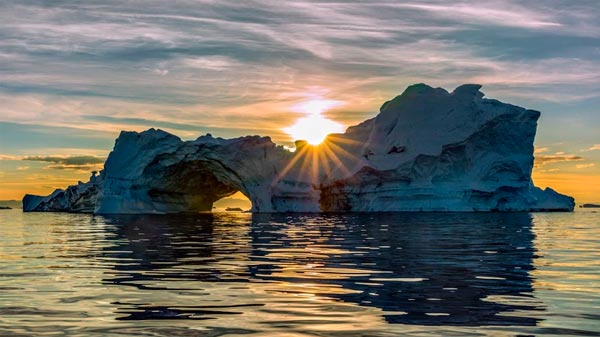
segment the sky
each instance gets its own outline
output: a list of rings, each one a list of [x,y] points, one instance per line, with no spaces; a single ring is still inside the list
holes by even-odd
[[[45,194],[88,177],[91,170],[100,168],[121,130],[163,129],[188,140],[207,133],[226,138],[250,134],[269,135],[277,144],[292,145],[293,139],[283,131],[307,114],[297,107],[312,101],[333,102],[323,116],[346,127],[376,115],[382,103],[400,94],[410,84],[423,83],[452,90],[462,83],[479,83],[487,97],[541,111],[536,140],[534,182],[574,196],[578,202],[600,202],[600,3],[596,0],[541,0],[415,1],[232,1],[228,0],[160,1],[57,1],[0,0],[0,199],[21,199],[24,193]]]

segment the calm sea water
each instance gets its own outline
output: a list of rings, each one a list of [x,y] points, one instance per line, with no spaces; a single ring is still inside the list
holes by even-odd
[[[0,336],[398,336],[600,336],[600,212],[580,211],[573,213],[416,214],[260,215],[226,213],[168,216],[99,216],[51,213],[26,214],[13,210],[0,212]]]

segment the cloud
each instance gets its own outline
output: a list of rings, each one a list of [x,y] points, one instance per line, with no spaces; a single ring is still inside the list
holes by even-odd
[[[206,71],[227,70],[235,74],[240,88],[252,84],[255,67],[259,67],[263,76],[282,65],[295,69],[313,66],[314,70],[304,74],[310,76],[325,71],[332,72],[337,65],[375,65],[408,71],[427,78],[427,69],[409,70],[407,62],[445,68],[445,77],[455,76],[447,70],[468,71],[469,64],[489,65],[479,69],[483,79],[497,63],[501,69],[521,69],[511,80],[542,82],[550,77],[563,82],[593,74],[595,60],[589,68],[593,72],[543,65],[531,70],[538,62],[524,62],[497,57],[507,46],[495,47],[493,35],[502,34],[498,42],[511,41],[510,51],[534,52],[530,41],[517,40],[514,36],[528,36],[499,30],[496,25],[515,27],[531,34],[530,40],[551,41],[553,46],[563,40],[559,36],[537,35],[540,28],[562,30],[572,26],[567,22],[570,11],[536,2],[524,6],[515,1],[483,1],[475,5],[459,2],[450,6],[441,1],[413,1],[401,4],[385,3],[319,3],[304,1],[282,1],[261,7],[261,2],[243,3],[228,1],[198,3],[188,2],[167,6],[157,1],[149,1],[143,8],[126,3],[112,7],[96,5],[93,1],[69,6],[54,6],[51,11],[45,6],[13,6],[5,8],[0,36],[5,36],[4,42],[8,55],[22,55],[22,61],[11,64],[11,68],[25,69],[38,66],[43,59],[45,67],[39,71],[11,72],[6,90],[34,91],[52,95],[75,95],[132,99],[166,99],[169,95],[157,95],[165,89],[180,100],[187,96],[181,84],[205,85],[214,83]],[[586,61],[584,57],[552,57],[563,66]],[[161,85],[152,85],[148,78],[156,75],[177,74]],[[355,66],[345,76],[355,78],[369,73]],[[480,34],[477,41],[489,39],[488,43],[473,44],[473,32]],[[593,17],[576,21],[593,23]],[[582,41],[579,45],[592,45],[593,41]],[[416,51],[422,51],[423,57],[413,57]],[[70,66],[75,62],[79,65],[76,69]],[[526,72],[531,76],[519,76]]]
[[[85,116],[85,120],[120,125],[127,130],[133,126],[137,129],[159,128],[170,130],[177,134],[185,133],[187,135],[191,135],[194,139],[203,134],[210,133],[220,137],[232,138],[244,134],[260,134],[273,136],[277,134],[273,129],[256,123],[262,119],[256,118],[254,122],[244,126],[245,121],[240,121],[230,126],[215,126],[213,123],[219,119],[215,118],[206,122],[214,125],[204,126],[195,121],[191,121],[187,123],[171,122],[163,120],[155,120],[143,118],[125,117],[115,117],[95,115]],[[220,117],[230,121],[237,119],[235,114],[223,114]],[[281,117],[273,116],[271,118],[267,117],[267,119],[276,120]]]
[[[91,156],[27,156],[22,158],[22,160],[31,161],[46,162],[51,164],[45,167],[46,169],[67,170],[75,170],[79,171],[97,169],[101,168],[105,160],[103,157]]]
[[[22,156],[6,155],[0,154],[0,160],[22,160],[23,157]]]
[[[551,163],[563,162],[580,161],[585,159],[580,156],[573,155],[567,154],[556,154],[554,155],[539,155],[535,156],[534,167],[538,168]]]
[[[449,5],[443,0],[425,0],[361,2],[268,1],[189,1],[165,2],[149,0],[140,6],[134,2],[121,2],[110,5],[94,0],[71,3],[58,2],[52,7],[38,1],[0,4],[0,54],[2,83],[0,87],[0,122],[29,123],[106,131],[147,125],[124,120],[130,118],[196,126],[200,128],[226,128],[230,136],[241,136],[249,126],[262,134],[288,126],[290,108],[300,100],[289,98],[317,86],[330,89],[326,99],[343,101],[350,114],[339,108],[327,115],[339,121],[354,123],[373,116],[381,103],[395,96],[408,84],[424,82],[450,89],[464,82],[482,83],[490,96],[539,109],[540,102],[580,102],[598,98],[600,75],[597,46],[600,38],[600,26],[594,1],[569,2],[534,0],[525,3],[515,0],[480,0],[477,5],[461,0]],[[112,144],[115,134],[104,138],[101,147],[108,149]],[[189,138],[197,131],[173,124]],[[280,131],[274,141],[290,141]],[[121,120],[101,120],[92,116],[110,116]],[[70,135],[66,133],[48,141],[56,142]],[[9,146],[19,146],[20,140]]]
[[[55,164],[54,164],[44,167],[44,169],[63,170],[70,170],[83,172],[87,172],[95,170],[100,170],[102,169],[102,165],[98,164],[92,165],[73,165]]]
[[[592,146],[587,150],[590,151],[594,151],[599,150],[600,152],[600,144],[596,144]]]
[[[536,170],[537,173],[550,173],[562,171],[561,170],[557,168],[553,168],[551,169],[546,169]]]
[[[196,57],[188,58],[181,60],[183,66],[200,69],[209,70],[220,71],[229,68],[240,66],[239,62],[236,61],[230,58],[225,57],[213,56],[207,57]]]
[[[47,148],[62,149],[71,149],[74,145],[87,151],[79,151],[79,153],[89,153],[93,151],[88,149],[103,150],[105,151],[110,149],[114,143],[114,139],[119,136],[119,130],[111,130],[107,126],[100,127],[96,130],[82,128],[82,124],[80,121],[75,127],[53,126],[41,125],[45,121],[40,120],[39,123],[33,124],[5,122],[0,122],[0,132],[2,151],[17,153],[58,153],[65,154],[61,151],[48,152]],[[77,117],[71,117],[72,120],[77,120]]]
[[[558,22],[554,21],[554,18],[546,14],[529,10],[525,7],[519,6],[510,2],[503,2],[484,1],[475,6],[473,4],[459,3],[454,3],[450,5],[444,4],[420,4],[416,3],[408,4],[399,4],[394,6],[423,10],[447,19],[465,22],[484,24],[486,23],[501,26],[508,26],[530,28],[537,28],[558,27],[563,26]]]
[[[68,165],[78,165],[95,164],[104,163],[105,158],[94,156],[26,156],[21,160],[36,161],[47,162]]]
[[[19,171],[24,171],[29,169],[31,167],[27,166],[19,166],[15,169]]]
[[[549,151],[549,148],[545,147],[541,148],[535,147],[534,152],[534,154],[539,154],[544,153]]]
[[[580,164],[576,165],[577,170],[578,169],[581,169],[590,168],[595,166],[595,163],[588,163],[586,164]]]

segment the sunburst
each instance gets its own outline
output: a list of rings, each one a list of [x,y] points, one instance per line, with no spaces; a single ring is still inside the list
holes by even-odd
[[[293,110],[306,113],[308,116],[298,119],[295,124],[283,130],[296,140],[300,140],[305,142],[296,142],[297,146],[295,154],[278,176],[274,182],[286,179],[313,184],[319,184],[350,176],[357,167],[364,164],[363,158],[359,155],[362,144],[341,135],[344,130],[344,126],[323,116],[322,113],[333,107],[341,105],[340,101],[317,99],[303,102],[293,107]]]
[[[317,145],[306,144],[302,146],[298,147],[293,157],[279,174],[274,183],[284,178],[296,181],[314,184],[326,183],[341,178],[351,176],[356,169],[364,165],[364,158],[354,153],[359,151],[348,151],[345,147],[349,146],[354,147],[358,147],[363,144],[341,137],[335,137],[329,136],[324,141]]]

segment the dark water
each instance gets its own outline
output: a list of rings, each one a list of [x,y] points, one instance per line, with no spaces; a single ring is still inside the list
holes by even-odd
[[[0,336],[417,336],[600,336],[600,214],[588,211],[572,213],[417,214],[271,215],[232,214],[207,214],[172,216],[96,216],[65,214],[24,214],[16,210],[0,212]]]

